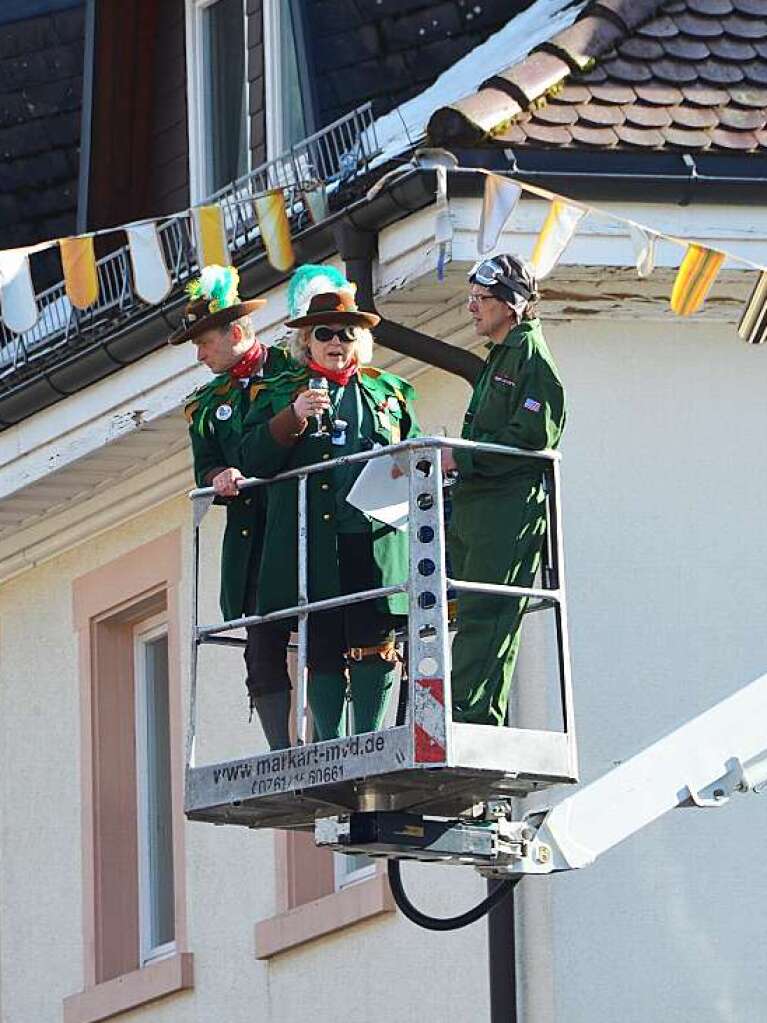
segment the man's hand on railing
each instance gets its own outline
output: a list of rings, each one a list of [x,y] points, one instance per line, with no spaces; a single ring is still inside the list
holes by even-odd
[[[446,475],[449,473],[456,474],[458,471],[458,465],[455,459],[452,447],[441,448],[440,454],[442,471]]]
[[[229,498],[238,496],[239,491],[237,486],[237,482],[245,478],[238,468],[230,467],[219,473],[212,479],[210,484],[213,488],[217,497],[225,497]]]

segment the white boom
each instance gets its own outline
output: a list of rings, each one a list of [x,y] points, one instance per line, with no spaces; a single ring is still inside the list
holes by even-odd
[[[585,786],[546,812],[532,840],[527,841],[523,858],[506,866],[504,873],[543,873],[585,867],[606,851],[677,806],[717,807],[724,804],[734,792],[760,791],[767,786],[767,673],[685,724],[591,784]]]

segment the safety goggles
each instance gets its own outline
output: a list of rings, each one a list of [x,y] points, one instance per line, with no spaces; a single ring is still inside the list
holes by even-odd
[[[334,337],[345,344],[351,344],[357,339],[353,327],[341,327],[335,328],[324,325],[320,325],[313,328],[312,333],[312,338],[316,341],[322,343],[329,343]]]
[[[485,287],[491,287],[499,284],[529,300],[532,293],[522,281],[516,278],[507,277],[504,267],[495,259],[477,261],[468,274],[470,282],[475,282]]]

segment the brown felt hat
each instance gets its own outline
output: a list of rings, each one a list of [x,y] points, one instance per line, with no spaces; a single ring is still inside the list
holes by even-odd
[[[185,308],[178,326],[168,338],[168,342],[173,345],[178,345],[195,338],[212,328],[220,328],[240,318],[248,315],[257,309],[266,305],[266,299],[252,299],[239,302],[214,312],[210,311],[208,299],[200,298],[189,302]]]
[[[286,326],[294,328],[324,324],[347,323],[357,326],[368,328],[374,328],[380,321],[380,316],[359,310],[346,291],[322,293],[312,296],[305,315],[286,321]]]

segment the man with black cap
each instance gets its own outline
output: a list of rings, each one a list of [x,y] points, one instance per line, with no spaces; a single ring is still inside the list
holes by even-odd
[[[537,317],[537,284],[530,266],[514,255],[499,255],[479,262],[470,270],[468,307],[477,335],[487,337],[489,351],[466,412],[461,437],[471,440],[536,450],[557,447],[565,425],[565,402],[563,386]],[[443,470],[458,473],[448,540],[454,578],[531,588],[539,565],[546,525],[543,471],[539,460],[444,448],[442,458]],[[459,594],[457,631],[452,654],[453,719],[467,723],[504,724],[526,599]]]
[[[256,339],[249,314],[267,303],[262,299],[241,300],[238,293],[238,275],[235,267],[207,266],[187,288],[189,300],[179,325],[168,340],[175,345],[191,341],[197,348],[197,359],[216,375],[191,395],[185,406],[193,452],[196,485],[214,487],[217,501],[227,505],[227,523],[222,546],[220,600],[225,621],[253,613],[264,531],[266,496],[263,487],[240,492],[237,483],[245,477],[239,468],[243,420],[264,379],[284,371],[292,362],[284,349],[264,346]],[[290,681],[287,668],[285,629],[267,624],[248,628],[245,658],[251,711],[256,709],[271,750],[289,747]]]

